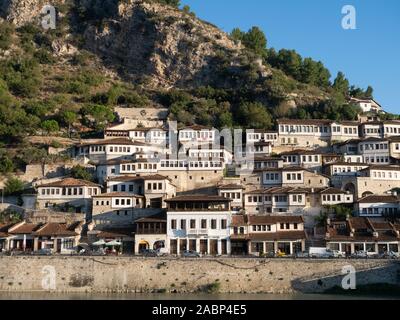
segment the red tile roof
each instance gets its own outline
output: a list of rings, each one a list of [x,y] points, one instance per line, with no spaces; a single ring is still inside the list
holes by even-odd
[[[42,226],[34,232],[33,231],[33,235],[38,236],[75,236],[79,235],[80,234],[74,230],[79,227],[84,223],[80,222],[76,222],[69,225],[65,223],[47,223]]]
[[[79,179],[71,178],[65,178],[65,179],[58,181],[50,183],[40,185],[36,186],[39,188],[44,187],[81,187],[85,186],[94,187],[99,187],[101,186],[97,184],[89,181]]]

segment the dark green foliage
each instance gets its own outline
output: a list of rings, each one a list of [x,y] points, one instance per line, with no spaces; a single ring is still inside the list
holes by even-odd
[[[37,95],[40,87],[42,78],[39,67],[38,62],[34,59],[27,57],[20,56],[4,61],[0,62],[0,75],[6,82],[11,92],[15,95],[23,97],[33,97]]]
[[[370,86],[365,90],[355,86],[351,86],[349,90],[349,95],[353,97],[362,99],[365,98],[369,98],[373,99],[373,88]]]
[[[331,100],[327,101],[320,102],[310,106],[303,106],[292,110],[289,115],[290,118],[309,119],[329,119],[338,121],[345,120],[357,120],[357,116],[362,112],[360,107],[354,105],[350,105],[344,102],[343,96],[339,95],[337,96],[333,95]]]
[[[12,38],[14,31],[14,27],[12,24],[5,21],[0,23],[0,48],[1,50],[5,50],[9,49],[12,43]]]
[[[81,110],[81,112],[84,118],[85,123],[93,128],[97,130],[103,130],[108,123],[114,121],[115,116],[112,109],[106,105],[94,104],[89,104],[84,106]]]
[[[16,195],[21,194],[24,189],[24,185],[22,181],[19,179],[15,177],[11,177],[6,181],[4,191],[5,195]]]
[[[272,118],[267,109],[264,105],[260,103],[255,103],[247,102],[241,104],[238,109],[235,113],[236,122],[242,126],[248,128],[252,128],[259,129],[257,128],[270,129],[272,126]]]
[[[237,28],[234,29],[231,33],[231,37],[235,40],[241,41],[244,46],[256,54],[260,56],[266,56],[267,39],[263,31],[259,27],[253,26],[248,32],[244,32]]]
[[[93,181],[94,178],[93,177],[92,173],[91,173],[84,167],[79,165],[75,165],[71,170],[71,176],[76,179],[80,179],[89,181]]]
[[[55,59],[53,56],[48,50],[42,48],[40,49],[34,53],[34,56],[40,64],[51,64],[55,63],[56,60]]]
[[[334,81],[333,85],[333,89],[339,93],[343,94],[345,96],[348,94],[349,90],[349,82],[345,77],[345,76],[342,72],[338,72],[337,76]]]
[[[325,88],[330,85],[330,73],[328,69],[326,69],[322,62],[317,62],[310,58],[306,58],[304,59],[294,50],[281,49],[277,54],[273,48],[268,53],[267,62],[272,66],[281,70],[286,74],[301,82],[319,87]]]
[[[55,120],[46,120],[41,123],[41,128],[49,135],[57,132],[60,130],[58,122]]]
[[[4,149],[0,149],[0,174],[4,174],[12,172],[15,168],[14,164],[12,160]]]
[[[7,211],[0,212],[0,223],[4,224],[15,223],[21,222],[23,219],[23,217],[21,213],[16,212],[12,210],[5,210]]]

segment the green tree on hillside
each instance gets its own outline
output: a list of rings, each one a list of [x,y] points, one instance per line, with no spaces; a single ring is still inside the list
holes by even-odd
[[[13,195],[20,194],[24,189],[24,183],[19,179],[15,177],[11,177],[6,181],[4,191],[6,196],[7,195]]]
[[[14,28],[12,24],[7,22],[1,22],[0,25],[0,49],[3,50],[8,50],[10,47],[12,43],[12,37],[14,32]]]
[[[104,105],[96,104],[88,104],[81,109],[81,113],[82,113],[87,124],[91,124],[96,130],[103,130],[108,123],[114,121],[115,117],[112,108]]]
[[[237,28],[233,29],[231,33],[231,37],[235,40],[241,41],[244,46],[258,55],[262,56],[266,56],[267,39],[263,31],[258,27],[254,26],[247,32],[243,32]]]
[[[68,127],[68,131],[70,137],[71,134],[71,128],[73,125],[77,120],[77,116],[75,112],[66,110],[67,111],[62,112],[61,117],[62,122]]]
[[[272,117],[263,104],[257,102],[255,103],[249,102],[244,103],[240,104],[239,108],[237,112],[236,119],[239,124],[248,128],[252,128],[259,129],[259,128],[268,129],[272,127]]]
[[[338,92],[344,95],[346,97],[349,91],[349,82],[345,77],[344,73],[340,72],[338,72],[333,84],[333,89]]]
[[[58,132],[60,130],[58,122],[55,120],[46,120],[41,123],[41,127],[47,134],[48,135]]]
[[[84,167],[80,165],[75,165],[71,170],[71,176],[76,179],[80,179],[89,181],[93,181],[93,175]]]

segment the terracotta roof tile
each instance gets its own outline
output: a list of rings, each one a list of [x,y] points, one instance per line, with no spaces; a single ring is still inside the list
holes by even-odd
[[[36,236],[75,236],[79,234],[74,230],[82,224],[81,222],[75,222],[69,225],[65,223],[47,223],[42,226],[34,232],[32,233]]]
[[[39,188],[44,187],[80,187],[84,186],[95,187],[99,187],[101,186],[97,184],[89,181],[79,179],[69,178],[65,178],[65,179],[58,181],[50,183],[40,185],[36,186]]]

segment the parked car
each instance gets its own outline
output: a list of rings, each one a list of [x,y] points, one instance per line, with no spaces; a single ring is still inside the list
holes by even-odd
[[[285,252],[278,250],[276,253],[276,257],[287,257],[287,254]]]
[[[366,251],[358,251],[353,254],[352,255],[353,258],[368,258],[368,252]]]
[[[308,258],[310,257],[308,252],[304,251],[302,252],[297,252],[295,255],[296,258]]]
[[[165,256],[169,254],[168,249],[166,248],[159,248],[155,250],[157,254],[157,256]]]
[[[400,254],[399,252],[389,251],[390,252],[386,252],[380,255],[381,258],[396,259],[400,258]]]
[[[344,258],[346,257],[346,253],[341,251],[335,250],[331,250],[332,253],[334,258]]]
[[[325,247],[310,247],[309,250],[309,256],[312,258],[333,258],[334,256],[334,255],[333,251]]]
[[[150,249],[146,249],[141,251],[141,255],[142,255],[146,257],[157,257],[158,255],[157,251],[155,250]]]
[[[35,255],[52,255],[53,251],[52,249],[48,248],[42,248],[44,249],[40,249],[36,251],[34,251],[30,254]]]
[[[187,250],[182,252],[182,257],[188,258],[192,257],[193,258],[199,258],[200,256],[200,254],[198,252],[190,250]]]

